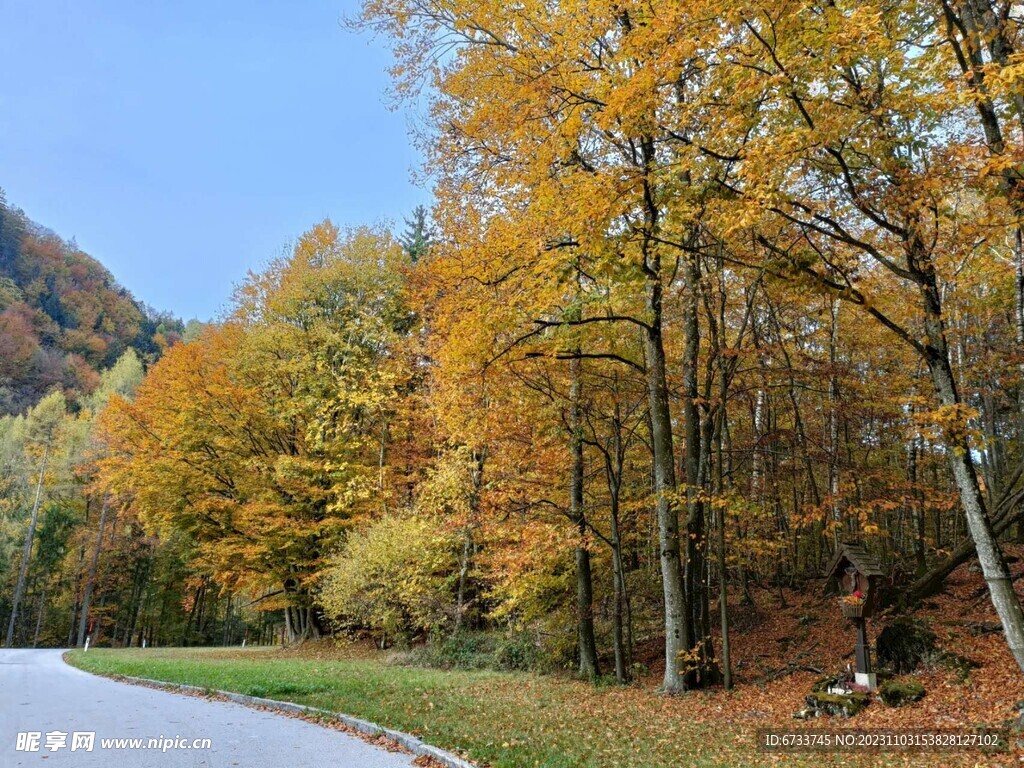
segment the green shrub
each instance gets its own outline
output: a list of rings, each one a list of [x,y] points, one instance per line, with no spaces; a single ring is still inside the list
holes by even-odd
[[[899,707],[919,700],[925,696],[925,688],[919,681],[911,679],[892,679],[883,683],[879,689],[879,696],[885,704],[891,707]]]
[[[475,632],[460,632],[445,638],[437,647],[438,666],[449,669],[485,669],[492,665],[495,643],[493,638],[490,634]]]
[[[453,578],[450,574],[455,573],[457,542],[427,517],[394,513],[382,517],[350,533],[342,550],[331,559],[320,595],[326,613],[341,627],[352,626],[370,628],[375,635],[391,642],[401,642],[423,632],[436,631],[447,624],[454,609]]]
[[[494,652],[494,662],[497,669],[509,671],[522,670],[520,671],[536,670],[540,665],[538,648],[532,637],[526,633],[515,633],[502,638]]]
[[[418,666],[443,669],[458,669],[465,670],[494,668],[494,656],[495,642],[492,636],[486,633],[465,631],[450,635],[435,635],[425,644],[412,647],[403,652],[391,654],[390,663],[406,666]]]
[[[487,669],[502,671],[540,671],[549,668],[531,635],[525,632],[507,633],[472,631],[464,631],[446,636],[436,635],[426,643],[404,651],[392,653],[389,658],[389,663],[404,666],[420,666],[433,668],[466,670]]]

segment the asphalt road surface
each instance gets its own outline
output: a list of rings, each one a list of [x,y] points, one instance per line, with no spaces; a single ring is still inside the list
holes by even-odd
[[[196,768],[299,768],[326,766],[333,768],[407,768],[413,765],[411,755],[387,752],[350,735],[300,720],[238,705],[126,684],[85,673],[64,663],[61,650],[4,650],[0,650],[0,767],[5,768],[28,766],[44,768]],[[72,751],[74,732],[95,734],[91,752],[82,745]],[[133,747],[130,742],[102,745],[108,739],[158,740],[152,748]],[[33,739],[20,734],[39,734],[37,751],[26,751]],[[64,733],[67,743],[53,750],[47,748],[48,732],[51,743],[59,744]],[[177,738],[190,746],[187,750],[173,746]],[[209,738],[209,749],[193,741]]]

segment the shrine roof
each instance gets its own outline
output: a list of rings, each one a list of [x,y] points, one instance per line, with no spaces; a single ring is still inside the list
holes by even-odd
[[[883,576],[884,572],[878,559],[868,551],[864,545],[850,542],[841,542],[835,554],[826,571],[826,576],[831,577],[836,575],[844,560],[850,563],[862,574],[869,577],[874,576]]]

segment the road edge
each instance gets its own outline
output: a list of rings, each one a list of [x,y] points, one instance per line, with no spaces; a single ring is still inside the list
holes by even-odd
[[[251,696],[234,692],[122,675],[100,675],[72,664],[65,653],[61,655],[63,662],[77,670],[131,684],[176,692],[204,695],[212,694],[239,704],[295,714],[330,718],[369,737],[383,737],[394,742],[416,756],[426,756],[440,763],[447,768],[479,768],[478,766],[452,753],[427,743],[412,734],[384,727],[372,722],[346,714],[295,703]]]

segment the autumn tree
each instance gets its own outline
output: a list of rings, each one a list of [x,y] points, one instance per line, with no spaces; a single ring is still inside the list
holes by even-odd
[[[19,610],[26,586],[26,578],[31,560],[47,465],[55,434],[59,428],[66,413],[66,401],[61,393],[55,391],[38,404],[28,415],[24,422],[24,449],[40,455],[38,474],[16,583],[13,594],[6,634],[5,647],[13,646],[15,631],[19,616]]]
[[[351,519],[387,503],[379,479],[387,449],[388,403],[405,374],[387,365],[392,344],[408,320],[400,295],[402,251],[387,235],[366,229],[344,234],[327,221],[302,237],[292,256],[251,277],[238,291],[235,314],[221,326],[207,328],[195,343],[174,345],[153,369],[131,403],[115,397],[103,418],[109,455],[99,462],[109,493],[127,499],[148,529],[168,536],[181,530],[197,545],[197,567],[232,592],[277,589],[285,595],[285,613],[292,637],[320,634],[322,624],[312,598],[325,552]]]

